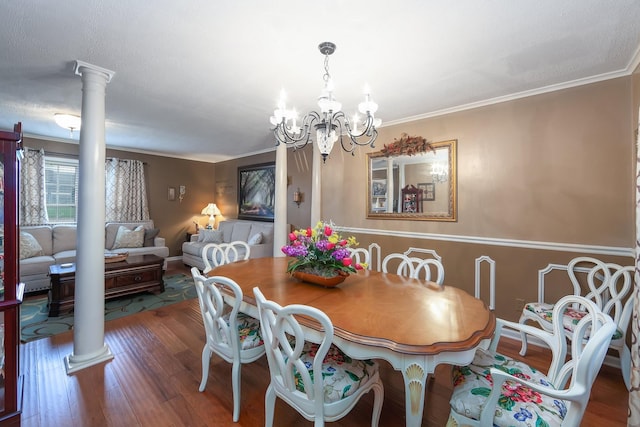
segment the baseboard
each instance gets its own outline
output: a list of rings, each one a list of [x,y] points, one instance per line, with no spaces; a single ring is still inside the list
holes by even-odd
[[[620,360],[617,356],[607,355],[604,360],[603,364],[609,366],[619,369],[621,368]],[[511,329],[503,329],[502,336],[512,339],[516,341],[521,342],[521,337],[519,333]],[[548,348],[548,346],[541,340],[535,337],[529,336],[527,340],[528,346],[535,346],[539,347]]]

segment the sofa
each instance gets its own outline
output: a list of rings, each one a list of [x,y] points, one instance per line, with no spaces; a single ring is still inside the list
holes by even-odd
[[[250,258],[254,258],[269,257],[273,256],[273,246],[274,224],[269,222],[238,220],[233,219],[220,222],[217,230],[202,230],[197,234],[192,235],[190,241],[182,243],[182,259],[184,264],[191,267],[195,267],[202,271],[206,267],[202,258],[202,250],[207,243],[229,243],[235,241],[242,241],[248,243],[250,250]],[[239,253],[238,255],[241,259],[245,253]],[[210,260],[212,264],[216,264],[215,260]]]
[[[76,224],[56,224],[52,225],[20,226],[20,279],[25,285],[25,293],[48,290],[50,286],[49,269],[50,265],[75,262],[76,252]],[[128,253],[132,255],[153,254],[165,259],[164,269],[166,269],[166,259],[169,254],[169,250],[165,243],[165,239],[158,236],[159,229],[154,228],[153,220],[139,222],[110,222],[105,225],[105,253]],[[139,242],[142,234],[143,240]]]

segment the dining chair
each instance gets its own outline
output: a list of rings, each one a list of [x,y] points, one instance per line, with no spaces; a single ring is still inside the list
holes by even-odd
[[[203,273],[207,273],[217,266],[240,260],[246,260],[250,258],[250,247],[247,242],[237,240],[229,243],[209,243],[204,246],[202,250],[202,256],[205,267]]]
[[[241,364],[254,362],[265,354],[265,348],[260,331],[260,326],[258,320],[240,311],[243,295],[242,290],[233,280],[220,276],[204,277],[195,266],[191,270],[197,292],[201,312],[205,328],[206,340],[202,353],[202,378],[199,387],[200,392],[204,391],[207,384],[211,355],[214,353],[232,365],[233,421],[237,422],[239,418],[240,408],[241,373]],[[222,292],[228,292],[233,298],[231,307],[225,302]]]
[[[434,282],[442,287],[444,281],[445,273],[443,265],[439,260],[435,259],[425,259],[420,261],[415,265],[412,277]],[[432,276],[436,278],[432,280]]]
[[[587,272],[586,280],[589,292],[584,296],[588,299],[592,300],[602,311],[612,317],[616,325],[616,329],[609,345],[612,349],[616,350],[619,356],[621,370],[625,384],[629,389],[630,385],[631,355],[626,342],[627,330],[631,319],[633,300],[632,293],[634,281],[634,266],[623,267],[617,264],[603,262],[594,258],[586,257],[577,257],[566,266],[566,270],[573,285],[575,294],[580,294],[581,289],[577,277],[578,272]],[[554,269],[564,269],[564,266],[552,265],[539,272],[539,302],[526,304],[519,322],[524,323],[528,320],[532,320],[545,330],[549,331],[552,327],[551,318],[553,304],[544,303],[544,297],[545,275]],[[525,356],[527,349],[527,337],[523,334],[520,354]],[[584,267],[585,262],[588,267]]]
[[[369,265],[370,267],[371,259],[370,254],[368,250],[364,248],[360,247],[354,248],[348,248],[351,257],[356,264],[366,264],[368,269]]]
[[[401,276],[413,277],[415,273],[415,269],[414,264],[411,258],[405,254],[399,253],[392,253],[386,256],[385,256],[382,262],[382,273],[394,273]]]
[[[575,427],[579,426],[588,403],[592,385],[600,369],[616,326],[612,318],[603,313],[593,301],[581,296],[571,295],[562,298],[554,305],[552,317],[553,329],[548,331],[528,325],[497,319],[495,334],[488,349],[478,348],[471,364],[466,366],[453,366],[452,373],[454,387],[450,403],[451,408],[448,426],[507,426],[524,425]],[[546,374],[530,366],[524,361],[510,358],[496,352],[497,345],[506,328],[532,335],[543,341],[551,349],[552,359]],[[567,351],[568,323],[572,323],[574,342],[586,342],[585,346],[573,344]],[[581,316],[569,319],[566,314],[572,312],[576,306],[580,308]]]
[[[265,426],[273,427],[276,398],[280,398],[307,419],[314,422],[314,426],[324,426],[325,422],[336,421],[349,413],[363,395],[373,389],[374,395],[373,410],[371,426],[378,426],[384,397],[383,385],[379,375],[377,362],[370,360],[354,360],[342,352],[336,345],[332,344],[334,331],[331,319],[323,312],[313,307],[296,304],[283,307],[272,301],[267,300],[257,286],[253,289],[258,309],[262,334],[265,343],[270,374],[270,382],[267,388],[265,398]],[[306,322],[311,321],[320,325],[320,329],[311,331],[301,326],[297,316],[303,316]]]

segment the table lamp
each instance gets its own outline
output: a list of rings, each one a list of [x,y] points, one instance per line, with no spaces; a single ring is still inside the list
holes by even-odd
[[[220,215],[221,213],[219,209],[217,207],[215,203],[209,203],[206,207],[202,209],[201,214],[204,215],[209,215],[209,222],[207,228],[212,229],[214,228],[215,220],[215,216]]]

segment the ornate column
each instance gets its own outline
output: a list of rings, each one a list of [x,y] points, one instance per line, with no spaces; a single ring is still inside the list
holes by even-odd
[[[111,359],[113,355],[104,341],[104,250],[105,228],[105,176],[104,169],[106,152],[105,145],[105,89],[115,72],[80,61],[76,61],[75,74],[81,76],[82,84],[82,121],[79,146],[79,183],[76,268],[75,279],[74,328],[74,345],[72,354],[65,357],[65,366],[68,374]]]

